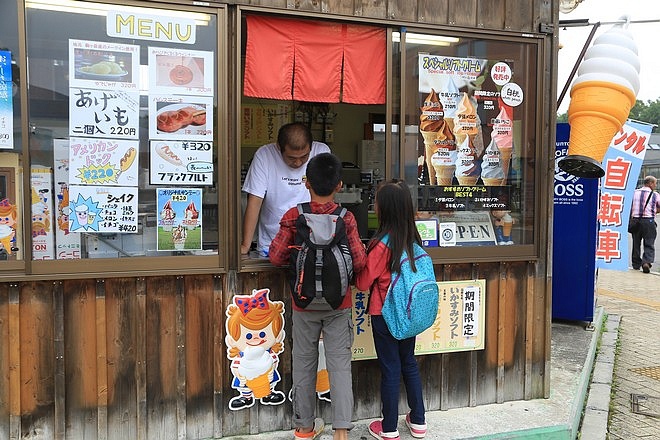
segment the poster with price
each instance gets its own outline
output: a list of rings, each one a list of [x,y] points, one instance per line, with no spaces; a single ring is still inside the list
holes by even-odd
[[[212,96],[214,75],[213,62],[213,52],[207,51],[198,51],[168,48],[149,47],[149,84],[162,93]]]
[[[202,250],[202,190],[189,188],[158,188],[157,193],[157,212],[158,216],[157,227],[157,249],[167,251]]]
[[[466,281],[458,281],[438,282],[440,296],[437,316],[433,325],[416,337],[415,354],[419,355],[483,349],[485,340],[485,280],[470,280]],[[370,316],[366,312],[366,303],[367,293],[353,289],[354,342],[352,348],[353,360],[372,359],[377,358],[373,342]]]
[[[69,132],[70,136],[131,139],[137,139],[139,135],[139,92],[113,91],[76,88],[70,88],[69,103],[70,118],[69,123]]]
[[[199,96],[155,95],[149,95],[149,138],[154,140],[213,141],[213,97]]]
[[[107,233],[137,233],[138,189],[133,187],[90,186],[70,185],[69,214],[69,231],[75,233],[87,232],[92,233],[100,232]]]
[[[73,185],[105,185],[138,186],[138,162],[137,158],[139,147],[139,140],[121,140],[71,137],[69,145],[69,183]]]
[[[170,185],[213,185],[213,142],[200,141],[150,141],[150,184],[155,185],[163,184]]]
[[[114,90],[138,90],[139,72],[140,63],[139,59],[140,47],[136,45],[129,45],[117,43],[69,39],[69,60],[73,60],[69,65],[69,87],[75,87]]]
[[[12,96],[13,88],[11,65],[11,53],[8,51],[0,51],[0,149],[13,149],[13,108],[12,104],[13,94]]]

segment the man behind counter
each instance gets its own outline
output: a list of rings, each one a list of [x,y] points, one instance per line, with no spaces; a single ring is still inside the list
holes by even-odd
[[[310,158],[321,153],[330,152],[329,147],[325,144],[313,141],[310,129],[302,123],[290,123],[282,126],[278,132],[277,142],[261,146],[255,154],[247,174],[242,190],[248,194],[247,204],[243,219],[241,254],[248,254],[257,222],[259,223],[258,236],[258,249],[260,256],[265,257],[270,244],[279,229],[279,222],[285,212],[296,204],[309,201],[310,196],[304,185],[305,168]]]

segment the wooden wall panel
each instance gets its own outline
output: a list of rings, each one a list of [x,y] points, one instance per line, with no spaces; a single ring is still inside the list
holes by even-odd
[[[97,407],[97,366],[96,359],[97,351],[96,328],[96,280],[75,280],[64,282],[64,357],[66,394],[65,398],[66,438],[75,438],[96,439],[98,432]]]
[[[107,410],[108,440],[121,440],[138,438],[137,419],[137,390],[136,373],[138,348],[137,333],[137,327],[140,317],[137,312],[136,279],[127,278],[105,279],[105,305],[107,376]]]
[[[355,7],[355,0],[321,0],[321,11],[325,13],[335,14],[342,15],[347,15],[351,16],[354,15]]]
[[[507,348],[507,354],[504,366],[504,382],[503,395],[504,401],[524,399],[525,340],[526,308],[526,300],[527,284],[526,280],[527,268],[527,262],[507,263],[506,280],[506,287],[504,315],[499,318],[505,322],[504,343]]]
[[[476,27],[477,19],[476,15],[477,13],[477,0],[448,0],[448,24],[469,27]]]
[[[148,277],[147,281],[146,298],[146,347],[147,439],[176,439],[178,430],[176,401],[177,395],[177,367],[176,302],[177,280],[173,277]]]
[[[448,21],[448,1],[444,0],[443,1],[433,0],[418,0],[417,5],[418,3],[417,21],[423,23],[446,24]]]
[[[214,340],[213,329],[213,278],[208,276],[189,276],[184,279],[185,310],[185,351],[186,373],[186,438],[205,438],[213,436],[213,365]]]
[[[372,18],[379,18],[383,19],[387,17],[387,0],[355,0],[355,15],[360,16]]]
[[[506,8],[506,0],[491,0],[487,1],[482,1],[477,4],[477,27],[489,29],[503,29],[505,24]]]
[[[287,0],[287,8],[291,9],[302,10],[300,11],[321,12],[321,0]]]
[[[10,340],[9,335],[9,284],[5,283],[0,283],[0,342],[0,373],[0,438],[9,438],[10,412],[9,400],[10,398],[10,392],[9,371],[10,371],[9,344]]]
[[[417,2],[413,1],[405,0],[389,0],[387,8],[387,18],[393,20],[417,21]]]
[[[533,2],[528,0],[506,0],[506,15],[503,29],[508,30],[516,30],[528,32],[533,31],[538,31],[538,27],[534,26],[533,13]]]

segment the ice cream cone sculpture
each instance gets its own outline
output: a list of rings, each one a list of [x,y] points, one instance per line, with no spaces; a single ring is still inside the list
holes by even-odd
[[[485,186],[500,186],[504,184],[506,180],[503,167],[502,155],[494,138],[492,139],[488,147],[486,148],[482,163],[481,178]]]
[[[426,98],[421,108],[420,123],[420,131],[424,140],[425,150],[425,159],[429,175],[429,185],[451,185],[451,181],[453,177],[454,162],[448,163],[449,158],[451,151],[455,151],[455,146],[454,137],[444,117],[444,110],[436,92],[433,88]]]
[[[571,100],[568,111],[568,119],[571,129],[568,154],[558,165],[562,170],[579,177],[598,178],[604,176],[604,170],[600,164],[614,136],[624,124],[635,101],[639,88],[639,61],[636,45],[630,33],[619,24],[595,39],[593,46],[586,51],[584,59],[578,70],[578,75],[571,88]]]
[[[510,112],[512,108],[500,101],[500,111],[497,117],[492,121],[493,125],[492,135],[491,136],[495,141],[500,152],[500,154],[504,177],[507,179],[513,150],[513,123]]]
[[[480,176],[480,168],[475,149],[469,137],[466,137],[463,142],[458,148],[456,167],[456,177],[460,185],[475,185]]]

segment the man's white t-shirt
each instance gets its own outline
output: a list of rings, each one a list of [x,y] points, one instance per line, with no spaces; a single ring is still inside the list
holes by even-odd
[[[279,229],[279,222],[286,211],[297,204],[309,201],[310,195],[303,182],[307,165],[307,162],[299,168],[291,168],[284,162],[279,148],[274,142],[260,147],[255,154],[245,179],[242,191],[263,198],[259,219],[258,230],[258,250],[267,249]],[[310,154],[310,158],[321,153],[330,152],[329,146],[319,142],[313,142]]]

